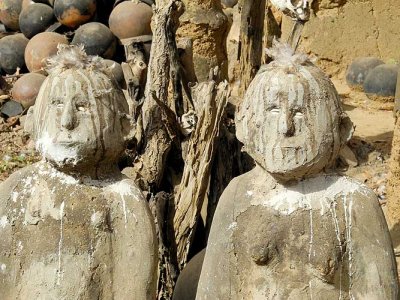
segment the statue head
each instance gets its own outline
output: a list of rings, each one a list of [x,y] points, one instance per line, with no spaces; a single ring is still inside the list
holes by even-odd
[[[127,117],[128,111],[128,105],[122,91],[118,87],[116,83],[107,71],[107,66],[100,57],[87,56],[81,47],[64,45],[59,48],[58,54],[48,61],[48,76],[42,85],[35,104],[32,115],[32,130],[37,149],[45,159],[58,169],[84,174],[96,174],[101,167],[107,168],[116,163],[125,146],[125,136],[130,132],[130,122]]]
[[[332,164],[337,156],[342,145],[350,138],[353,127],[350,120],[342,111],[338,94],[332,83],[323,72],[310,62],[307,56],[300,54],[295,54],[289,46],[276,42],[269,54],[274,58],[273,62],[262,67],[249,86],[242,104],[236,117],[237,133],[238,138],[244,145],[245,149],[261,167],[279,179],[284,180],[298,179],[321,171]]]

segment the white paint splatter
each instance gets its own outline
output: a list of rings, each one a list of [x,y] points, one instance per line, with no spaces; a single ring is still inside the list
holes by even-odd
[[[16,203],[16,202],[18,198],[19,193],[14,191],[15,192],[12,192],[11,198],[14,203]]]
[[[76,165],[79,159],[76,146],[68,147],[58,143],[54,143],[53,139],[48,132],[44,132],[38,140],[37,140],[35,145],[37,150],[45,157],[48,157],[58,164],[62,165],[67,160],[69,164]]]
[[[32,178],[33,177],[29,176],[23,181],[24,183],[24,187],[27,187],[31,185],[32,183]]]
[[[129,180],[122,180],[108,186],[107,189],[118,194],[122,196],[137,196],[134,198],[139,201],[141,197],[140,193],[141,193],[139,189],[132,184],[131,184]]]
[[[247,190],[246,195],[249,197],[253,196],[254,192],[252,191],[248,191]]]
[[[134,217],[137,224],[137,219],[135,215],[127,209],[126,201],[125,197],[127,196],[131,196],[138,201],[140,201],[143,197],[140,190],[135,186],[128,180],[122,180],[115,183],[111,184],[106,187],[106,190],[119,194],[121,196],[123,213],[124,215],[125,228],[126,228],[128,221],[128,213]]]
[[[93,253],[94,251],[92,239],[90,239],[90,247],[88,253],[88,260],[89,270],[91,269],[93,260]]]
[[[232,230],[236,228],[237,226],[237,222],[232,222],[228,227],[229,230]]]
[[[352,238],[351,234],[352,226],[352,211],[353,199],[351,195],[349,201],[347,197],[348,196],[344,196],[343,203],[345,216],[346,234],[346,242],[348,254],[348,261],[349,289],[349,296],[351,300],[353,297],[351,290],[352,286],[352,260],[353,260],[352,256],[353,252],[352,246]]]
[[[9,224],[7,216],[2,216],[0,219],[0,227],[3,228],[4,228]]]
[[[4,273],[6,271],[7,267],[5,264],[1,264],[0,266],[0,270]]]
[[[263,202],[265,206],[272,206],[276,210],[285,215],[290,215],[295,211],[299,209],[309,209],[313,206],[311,205],[312,199],[308,196],[296,191],[286,190],[284,192],[280,192],[271,198],[267,202]]]
[[[122,196],[123,211],[124,213],[125,229],[127,225],[127,213],[126,206],[126,202],[124,198],[124,196]]]
[[[313,210],[311,209],[309,210],[310,218],[310,234],[309,249],[308,260],[311,261],[311,257],[313,244],[313,216],[312,214]]]
[[[20,254],[22,252],[23,248],[22,241],[18,241],[17,248],[17,254]]]
[[[321,189],[322,186],[326,186],[328,180],[331,180],[335,178],[320,177],[307,180],[307,184],[299,184],[298,186],[291,188],[285,188],[281,190],[274,190],[272,195],[270,194],[262,204],[271,207],[285,215],[289,215],[300,209],[319,209],[322,216],[325,212],[325,211],[330,209],[331,204],[330,202],[334,199],[341,196],[348,195],[358,192],[363,194],[367,193],[366,188],[362,185],[345,177],[336,178],[326,189]]]
[[[336,211],[336,205],[337,205],[336,201],[332,201],[331,204],[331,213],[335,230],[337,240],[338,240],[339,247],[341,256],[343,255],[343,251],[342,244],[340,236],[340,230],[339,223]]]
[[[57,285],[60,285],[61,283],[62,272],[61,267],[61,255],[63,240],[63,222],[64,208],[65,204],[64,201],[63,201],[60,206],[60,210],[59,214],[60,218],[60,236],[58,250],[58,261],[57,280]]]
[[[75,178],[71,176],[59,171],[56,169],[52,167],[49,170],[45,171],[44,171],[40,174],[47,175],[51,178],[58,178],[62,184],[75,185],[79,184],[79,181]]]
[[[93,225],[97,225],[99,222],[102,214],[99,212],[94,212],[91,216],[91,222]]]

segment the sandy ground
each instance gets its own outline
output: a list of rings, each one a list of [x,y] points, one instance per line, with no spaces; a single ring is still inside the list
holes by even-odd
[[[394,122],[394,117],[392,111],[393,103],[383,103],[370,100],[363,92],[353,91],[347,86],[345,82],[338,80],[333,81],[342,99],[344,109],[352,121],[355,127],[353,137],[349,143],[349,147],[353,152],[358,162],[357,166],[351,166],[346,170],[346,174],[356,178],[365,183],[376,192],[382,203],[385,204],[387,173],[388,175],[387,162],[390,157],[391,145],[393,136]]]

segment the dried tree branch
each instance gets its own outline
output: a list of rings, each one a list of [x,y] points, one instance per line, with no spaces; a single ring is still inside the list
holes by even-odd
[[[171,117],[174,113],[168,103],[168,88],[170,77],[170,68],[171,56],[176,55],[171,53],[171,44],[175,43],[174,37],[178,24],[179,17],[183,12],[183,3],[178,0],[159,0],[153,8],[153,41],[151,51],[145,91],[145,99],[142,109],[144,137],[142,149],[135,164],[135,172],[139,174],[139,183],[143,189],[158,188],[164,173],[165,161],[171,147],[172,142],[176,137],[175,123],[176,119]]]
[[[240,33],[240,66],[241,82],[239,90],[239,94],[242,98],[248,86],[256,74],[261,64],[262,51],[264,28],[264,24],[266,5],[266,0],[242,0],[242,11]]]
[[[198,117],[198,122],[195,130],[189,140],[187,156],[182,178],[180,185],[175,194],[175,206],[174,227],[177,250],[178,263],[181,268],[185,265],[188,253],[193,237],[194,230],[198,219],[199,213],[205,199],[210,175],[211,166],[215,148],[214,142],[219,132],[220,125],[227,102],[228,93],[229,91],[227,82],[222,82],[217,86],[214,80],[197,84],[192,90],[192,94],[194,102],[203,105],[197,105],[196,110]]]

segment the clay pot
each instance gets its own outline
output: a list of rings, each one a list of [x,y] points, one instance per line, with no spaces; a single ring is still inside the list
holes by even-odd
[[[362,86],[369,72],[377,66],[385,63],[378,58],[372,57],[361,57],[355,59],[347,69],[346,77],[346,81],[349,86],[353,88],[357,88],[362,89]]]
[[[121,88],[124,88],[125,84],[124,76],[122,66],[118,63],[112,60],[108,59],[107,58],[104,62],[109,68],[110,72],[111,70],[112,75]]]
[[[68,27],[73,28],[77,28],[78,26],[87,22],[92,18],[95,13],[96,9],[96,0],[54,0],[54,13],[58,21],[62,24]]]
[[[375,100],[384,100],[382,101],[390,100],[394,100],[396,89],[397,78],[399,67],[398,65],[390,64],[383,64],[376,67],[369,72],[364,82],[363,87],[365,93],[371,98]]]
[[[114,8],[110,15],[109,20],[109,26],[114,35],[121,39],[129,38],[144,35],[148,35],[152,33],[151,30],[150,25],[152,14],[152,10],[150,6],[146,4],[142,3],[135,3],[128,1],[119,4]]]
[[[96,11],[95,18],[94,16],[93,21],[101,22],[102,23],[107,25],[108,24],[108,20],[112,10],[113,10],[115,2],[115,0],[97,0],[96,3],[97,8]]]
[[[173,295],[172,300],[179,300],[196,299],[196,293],[204,259],[206,249],[203,250],[196,254],[187,264],[180,274],[176,283]]]
[[[2,23],[8,28],[14,31],[18,31],[19,29],[19,15],[22,9],[22,0],[0,0],[0,22]]]
[[[115,37],[108,27],[103,24],[96,22],[92,22],[83,25],[79,27],[76,31],[73,39],[71,44],[76,45],[83,45],[85,50],[88,55],[97,55],[106,58],[112,58],[115,53],[116,47],[116,39]]]
[[[36,73],[29,73],[24,75],[16,81],[11,91],[13,99],[21,104],[24,108],[28,108],[34,104],[37,96],[39,92],[41,86],[43,82],[46,78],[44,75]]]
[[[52,6],[53,6],[54,2],[54,0],[36,0],[33,2],[46,4]]]
[[[0,65],[3,70],[8,74],[14,74],[18,68],[23,68],[25,65],[24,56],[24,52],[26,48],[29,41],[23,34],[16,34],[14,35],[6,36],[0,39]]]
[[[238,0],[221,0],[222,5],[227,8],[233,8],[238,2]]]
[[[29,6],[30,5],[36,3],[31,0],[23,0],[22,3],[22,10],[23,10]]]
[[[57,52],[57,44],[68,44],[67,38],[63,35],[57,33],[51,32],[43,32],[34,36],[29,42],[25,50],[25,60],[27,67],[30,72],[37,72],[42,70],[45,66],[45,60],[51,56],[55,55]]]
[[[22,10],[19,19],[20,29],[23,34],[28,38],[30,38],[37,34],[46,30],[54,21],[53,9],[49,6],[41,3],[34,3]]]

